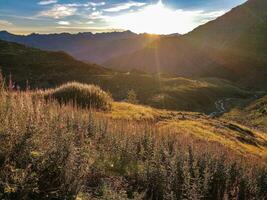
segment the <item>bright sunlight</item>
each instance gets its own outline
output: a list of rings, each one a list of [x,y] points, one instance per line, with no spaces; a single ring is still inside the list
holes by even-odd
[[[181,34],[189,32],[197,26],[206,22],[223,14],[225,11],[205,12],[203,10],[187,11],[180,9],[176,10],[168,7],[160,0],[157,4],[149,5],[141,8],[137,11],[134,11],[122,14],[118,16],[108,17],[105,19],[110,22],[111,26],[119,29],[132,30],[133,32],[140,33],[162,34],[181,33]]]

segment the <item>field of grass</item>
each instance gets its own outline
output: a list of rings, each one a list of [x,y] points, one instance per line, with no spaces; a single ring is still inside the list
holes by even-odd
[[[258,99],[251,102],[248,102],[244,101],[240,103],[228,112],[223,115],[223,118],[239,122],[250,127],[254,129],[257,129],[263,131],[267,134],[267,95],[263,97]]]
[[[201,140],[217,143],[226,147],[244,156],[253,156],[260,157],[267,161],[267,135],[262,131],[257,131],[236,123],[226,120],[211,119],[211,118],[201,113],[179,112],[156,109],[146,106],[135,105],[131,104],[114,102],[110,113],[105,113],[105,115],[113,119],[117,119],[140,122],[145,121],[153,122],[158,128],[170,131],[178,135],[191,137]]]
[[[155,109],[145,106],[114,102],[110,112],[96,112],[91,110],[76,108],[70,105],[61,105],[57,102],[47,102],[42,96],[43,92],[9,92],[1,89],[0,97],[0,199],[8,199],[104,199],[220,199],[263,199],[267,196],[266,189],[267,184],[266,180],[267,136],[259,132],[227,121],[212,119],[201,113],[177,112]]]

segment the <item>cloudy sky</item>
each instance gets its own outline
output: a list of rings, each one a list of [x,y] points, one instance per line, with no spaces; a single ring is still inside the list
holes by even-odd
[[[26,34],[34,32],[43,33],[68,32],[104,32],[118,30],[130,30],[137,33],[141,33],[145,32],[150,33],[164,34],[177,33],[185,33],[190,31],[196,27],[221,15],[238,5],[243,3],[247,0],[123,0],[40,0],[0,0],[0,30],[7,30],[14,33],[21,34]]]

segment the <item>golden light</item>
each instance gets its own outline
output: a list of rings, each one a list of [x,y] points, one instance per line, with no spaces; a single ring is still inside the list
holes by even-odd
[[[110,25],[114,28],[129,30],[133,31],[137,33],[143,33],[160,34],[181,33],[185,33],[190,31],[199,25],[209,21],[205,19],[209,19],[214,18],[224,13],[222,12],[218,12],[206,13],[202,10],[192,11],[186,11],[181,9],[177,10],[169,8],[163,4],[161,0],[156,4],[148,5],[141,8],[139,10],[126,13],[116,16],[106,18]]]
[[[181,10],[173,10],[166,7],[160,0],[157,4],[151,5],[146,6],[137,11],[135,11],[118,16],[112,17],[110,23],[113,27],[123,29],[129,30],[133,31],[137,33],[142,33],[163,34],[178,33],[176,32],[182,33],[186,32],[193,27],[192,20],[192,12],[185,12]]]

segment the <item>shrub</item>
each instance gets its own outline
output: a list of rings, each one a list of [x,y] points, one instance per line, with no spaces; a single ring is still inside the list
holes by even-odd
[[[134,104],[138,104],[139,101],[138,100],[136,92],[133,90],[129,90],[127,94],[127,102],[130,103]]]
[[[53,90],[49,91],[46,97],[50,98],[55,99],[61,104],[68,104],[70,103],[77,106],[77,107],[86,108],[91,108],[99,110],[110,110],[111,106],[112,98],[104,91],[99,87],[94,85],[83,84],[75,82],[71,82],[66,84],[65,84]]]

